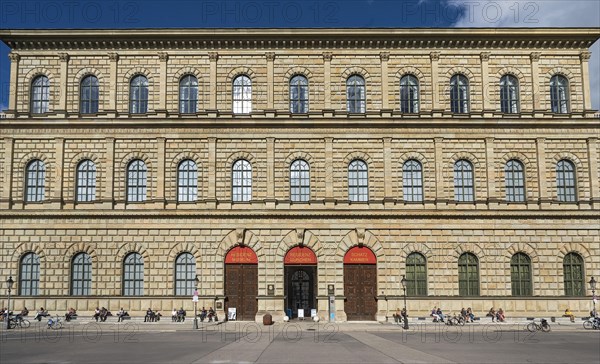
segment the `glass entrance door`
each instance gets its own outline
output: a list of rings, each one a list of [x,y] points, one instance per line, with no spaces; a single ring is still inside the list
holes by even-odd
[[[316,289],[316,266],[288,266],[286,269],[286,289],[287,301],[286,308],[291,309],[292,311],[292,319],[298,317],[298,309],[304,309],[304,317],[310,318],[311,309],[316,309],[315,291]]]

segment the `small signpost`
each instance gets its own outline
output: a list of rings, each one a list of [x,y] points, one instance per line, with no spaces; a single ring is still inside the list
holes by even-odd
[[[304,309],[300,309],[300,308],[296,311],[298,311],[298,318],[300,321],[300,319],[304,320]]]

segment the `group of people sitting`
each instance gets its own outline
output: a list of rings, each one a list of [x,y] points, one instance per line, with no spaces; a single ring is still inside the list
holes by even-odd
[[[47,310],[45,310],[42,306],[39,311],[38,310],[35,316],[34,315],[34,320],[38,320],[40,323],[43,317],[44,318],[50,315]]]
[[[499,308],[497,312],[493,306],[489,311],[486,316],[492,318],[492,322],[496,321],[497,322],[505,322],[505,314],[502,308]]]
[[[173,307],[172,316],[172,322],[185,322],[186,312],[183,308],[181,308],[178,310],[174,308]]]
[[[433,317],[433,322],[446,322],[444,321],[446,317],[443,313],[441,309],[441,307],[437,307],[437,308],[434,306],[431,312],[430,317]]]
[[[149,307],[144,318],[144,322],[156,322],[160,321],[160,317],[162,317],[161,313],[157,310],[158,311],[154,311],[150,308]]]
[[[407,314],[406,308],[403,308],[401,311],[398,307],[396,311],[393,315],[394,321],[395,324],[400,325],[403,320],[407,320],[408,315]]]
[[[97,323],[99,319],[101,322],[105,322],[108,316],[112,316],[112,314],[109,310],[104,307],[101,308],[97,307],[93,316],[93,319],[95,319]]]
[[[203,306],[199,316],[202,322],[206,319],[208,319],[209,322],[214,321],[218,321],[218,319],[215,311],[211,306],[207,311],[204,307]]]
[[[69,322],[70,321],[74,318],[77,317],[76,309],[75,309],[71,307],[65,314],[65,321]]]
[[[121,309],[117,312],[118,322],[120,322],[124,321],[124,317],[128,317],[129,315],[127,311],[125,311],[121,306]]]
[[[441,307],[435,307],[435,305],[431,311],[430,316],[433,317],[433,322],[445,322],[446,318],[446,316],[441,309]],[[474,322],[475,316],[473,312],[471,306],[466,309],[463,307],[460,312],[460,315],[464,321],[465,322]]]

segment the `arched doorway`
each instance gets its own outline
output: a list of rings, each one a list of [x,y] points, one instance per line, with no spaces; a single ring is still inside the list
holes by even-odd
[[[317,275],[317,257],[311,249],[306,247],[296,246],[288,251],[284,259],[285,271],[285,283],[286,309],[291,309],[291,318],[298,317],[298,309],[304,309],[304,317],[310,317],[311,309],[316,309]]]
[[[257,296],[258,290],[258,262],[256,254],[251,248],[244,246],[236,246],[228,252],[225,258],[225,307],[226,313],[230,307],[236,309],[237,320],[254,321],[258,308]]]
[[[344,257],[344,294],[346,298],[344,306],[348,321],[356,321],[375,320],[377,311],[377,273],[376,258],[373,252],[369,248],[357,246],[350,249]]]

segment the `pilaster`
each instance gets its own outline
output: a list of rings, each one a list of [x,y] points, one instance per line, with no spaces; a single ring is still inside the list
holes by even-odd
[[[432,93],[432,112],[433,116],[440,116],[443,112],[444,107],[440,103],[440,90],[438,73],[439,71],[439,64],[440,52],[430,52],[431,71]]]
[[[159,117],[166,117],[167,113],[167,69],[169,57],[168,53],[164,52],[158,52],[159,61],[160,65],[159,70],[159,98],[158,107],[156,111]]]
[[[107,113],[107,117],[116,117],[117,113],[117,102],[118,72],[118,68],[119,54],[115,52],[109,52],[108,55],[110,63],[109,87],[108,92],[109,99]]]
[[[67,109],[67,94],[68,72],[68,66],[70,58],[69,53],[58,53],[60,61],[60,83],[58,89],[58,106],[55,111],[58,117],[66,117]]]
[[[3,142],[4,146],[4,158],[3,162],[4,166],[3,171],[3,179],[2,194],[0,200],[0,209],[6,210],[12,208],[12,194],[13,172],[13,164],[14,142],[14,138],[9,137],[5,137]]]
[[[12,51],[8,54],[10,62],[10,76],[9,101],[8,110],[4,111],[8,118],[16,117],[17,109],[17,103],[18,85],[19,87],[18,78],[19,68],[21,57],[18,53]]]
[[[324,107],[324,112],[331,111],[331,68],[332,52],[324,52],[322,56],[323,56],[324,66]]]

